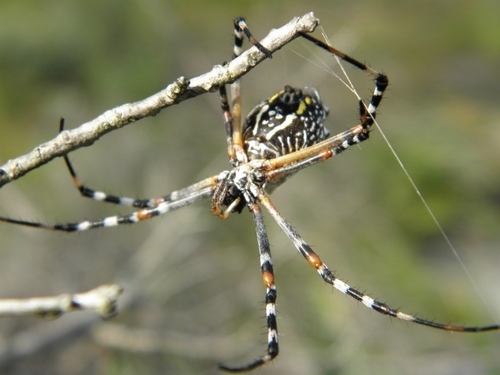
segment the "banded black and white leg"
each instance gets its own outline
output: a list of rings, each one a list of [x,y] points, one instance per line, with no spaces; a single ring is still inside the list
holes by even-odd
[[[266,171],[266,179],[273,180],[280,179],[285,176],[294,174],[300,170],[339,154],[351,146],[363,142],[369,138],[369,134],[375,118],[377,109],[388,86],[388,80],[385,75],[377,73],[377,77],[375,81],[375,88],[368,106],[362,101],[359,102],[359,114],[360,124],[357,125],[347,130],[301,150],[264,161],[268,165],[264,168]]]
[[[266,318],[268,334],[267,354],[244,366],[234,367],[219,365],[220,369],[230,372],[243,372],[252,370],[273,360],[279,353],[278,337],[275,306],[277,297],[270,246],[261,210],[251,197],[247,195],[246,204],[253,216],[260,257],[260,264],[263,282],[266,288]],[[230,164],[235,167],[248,161],[243,145],[243,137],[241,127],[241,110],[240,79],[231,84],[231,110],[230,108],[225,86],[221,86],[219,90],[221,101],[221,107],[224,115],[228,147],[228,153]],[[244,36],[268,58],[272,58],[271,53],[254,38],[247,26],[244,18],[236,18],[234,22],[234,32],[235,36],[233,52],[233,59],[241,55]],[[243,197],[238,197],[228,209],[224,212],[218,208],[222,206],[223,202],[218,200],[225,198],[227,185],[223,184],[217,188],[213,197],[212,212],[222,218],[226,218],[240,202]]]
[[[161,198],[161,202],[152,207],[146,207],[127,215],[110,216],[99,220],[89,220],[75,223],[57,224],[51,224],[14,219],[6,217],[0,217],[0,221],[20,225],[50,230],[70,232],[81,231],[85,231],[91,229],[105,227],[112,227],[124,224],[132,224],[158,216],[185,207],[212,196],[214,188],[218,184],[219,176],[214,176],[203,180],[188,187],[174,192]]]
[[[277,292],[274,280],[274,274],[270,246],[267,233],[264,222],[262,213],[260,208],[254,201],[247,204],[253,215],[258,245],[260,257],[260,264],[262,276],[262,280],[266,288],[265,306],[266,314],[267,336],[267,353],[263,356],[258,358],[244,366],[234,367],[223,365],[219,365],[220,369],[230,372],[243,372],[252,370],[265,364],[273,360],[279,354],[278,333],[276,315],[276,306]]]
[[[171,195],[156,198],[142,199],[131,198],[122,196],[117,196],[105,193],[101,191],[94,190],[84,185],[78,177],[67,155],[63,156],[66,165],[75,185],[83,197],[89,198],[97,201],[101,201],[119,205],[121,205],[138,208],[153,208],[157,206],[162,202],[171,201]],[[64,118],[61,118],[59,125],[59,132],[63,132],[65,122]]]
[[[367,307],[385,315],[406,321],[430,327],[448,331],[465,332],[479,332],[496,330],[500,329],[500,325],[476,326],[462,326],[446,324],[418,318],[392,308],[386,304],[378,301],[363,293],[353,288],[341,280],[335,277],[333,273],[297,232],[278,211],[263,191],[261,191],[258,197],[258,201],[266,208],[276,222],[294,245],[301,255],[305,258],[309,265],[316,269],[323,280],[341,292],[357,300]]]
[[[232,167],[247,162],[247,157],[243,148],[243,137],[241,127],[241,82],[238,78],[230,85],[231,95],[231,110],[230,108],[225,85],[221,86],[219,90],[221,101],[221,105],[225,121],[228,149],[229,160]],[[234,34],[233,59],[237,58],[241,53],[245,35],[249,41],[261,52],[268,58],[272,58],[271,52],[267,49],[258,41],[254,37],[248,28],[245,19],[240,17],[234,20]]]
[[[84,231],[95,228],[116,226],[123,224],[130,224],[149,219],[192,204],[212,196],[214,188],[218,184],[219,176],[213,176],[187,187],[164,196],[155,198],[145,199],[136,199],[112,195],[91,189],[83,185],[77,175],[67,155],[64,155],[64,160],[72,178],[77,188],[82,196],[93,200],[128,206],[142,209],[128,215],[111,216],[100,220],[84,221],[75,223],[57,224],[50,224],[20,220],[4,217],[0,217],[0,221],[15,224],[51,230],[71,232],[78,231]],[[64,118],[60,118],[59,132],[64,131]]]
[[[301,37],[312,42],[317,46],[327,51],[343,60],[361,70],[364,71],[375,78],[376,87],[369,106],[365,107],[364,103],[360,100],[360,115],[361,123],[364,128],[371,126],[375,117],[377,108],[382,100],[385,91],[388,85],[388,79],[386,75],[378,72],[365,64],[355,59],[307,33],[300,33]]]

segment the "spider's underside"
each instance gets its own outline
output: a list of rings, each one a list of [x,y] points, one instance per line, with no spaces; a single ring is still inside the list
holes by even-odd
[[[264,206],[309,264],[316,269],[322,279],[341,292],[354,298],[364,305],[385,315],[427,326],[450,331],[476,332],[500,329],[500,325],[469,327],[448,325],[421,319],[394,309],[351,287],[336,277],[288,222],[278,211],[267,195],[292,175],[302,169],[338,154],[351,146],[367,139],[378,108],[388,84],[387,77],[307,34],[301,36],[375,78],[375,89],[368,106],[359,101],[359,124],[333,137],[323,123],[329,113],[316,89],[310,88],[297,89],[289,86],[258,105],[250,112],[242,127],[240,123],[240,103],[239,80],[232,84],[232,102],[230,107],[225,87],[220,88],[221,105],[225,120],[229,158],[231,169],[160,198],[148,199],[134,199],[110,195],[85,187],[78,178],[66,155],[64,159],[77,187],[83,196],[116,204],[132,206],[141,209],[129,215],[110,217],[100,220],[54,225],[3,218],[0,221],[54,230],[71,232],[134,223],[170,212],[209,197],[212,201],[212,213],[224,219],[234,212],[241,212],[246,206],[253,215],[260,257],[262,279],[266,288],[267,353],[244,366],[232,367],[221,365],[221,369],[233,372],[240,372],[254,369],[273,360],[279,352],[275,305],[277,296],[269,241],[260,207]],[[235,34],[234,58],[240,54],[244,36],[267,57],[271,58],[271,53],[253,38],[243,18],[234,20]]]

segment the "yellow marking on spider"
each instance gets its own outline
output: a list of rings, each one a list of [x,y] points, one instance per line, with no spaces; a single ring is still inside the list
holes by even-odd
[[[306,103],[302,102],[299,105],[298,109],[296,110],[296,114],[298,115],[302,115],[302,113],[306,110],[307,106]]]
[[[283,94],[285,90],[282,90],[280,91],[270,98],[268,99],[268,103],[270,104],[274,101],[281,95]]]

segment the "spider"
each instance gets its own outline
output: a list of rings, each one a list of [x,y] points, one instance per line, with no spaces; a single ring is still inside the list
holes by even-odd
[[[265,303],[267,326],[267,349],[264,355],[243,366],[232,367],[220,364],[219,369],[231,372],[242,372],[252,370],[272,361],[279,353],[277,322],[275,308],[277,296],[270,246],[260,206],[265,208],[304,258],[319,274],[322,279],[341,292],[382,314],[402,320],[447,331],[480,332],[500,329],[500,325],[478,326],[460,326],[444,324],[418,318],[392,308],[351,287],[337,277],[333,273],[291,225],[278,211],[268,196],[274,189],[300,170],[336,155],[353,145],[367,140],[379,106],[388,85],[387,75],[378,72],[323,42],[302,32],[300,36],[373,77],[375,82],[375,88],[368,105],[359,100],[359,124],[332,137],[324,124],[329,112],[315,88],[295,88],[288,86],[256,106],[247,116],[245,122],[241,126],[241,104],[239,79],[232,84],[232,102],[230,107],[225,86],[219,87],[219,92],[226,131],[230,169],[162,197],[149,199],[135,199],[111,195],[88,188],[81,183],[66,154],[64,160],[77,188],[82,196],[96,200],[134,207],[140,210],[128,215],[108,217],[100,220],[54,225],[0,217],[0,221],[45,229],[72,232],[139,222],[187,206],[204,199],[211,198],[213,214],[225,220],[233,212],[241,213],[246,206],[253,216],[259,252],[262,280],[266,288]],[[234,20],[235,37],[233,59],[240,55],[245,36],[265,57],[272,58],[271,52],[253,37],[243,17]],[[60,132],[64,127],[64,119],[60,120]]]

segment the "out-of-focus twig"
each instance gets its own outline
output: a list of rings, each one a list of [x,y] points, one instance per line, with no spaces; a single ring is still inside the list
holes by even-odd
[[[64,314],[74,311],[91,311],[96,312],[105,318],[109,318],[117,313],[117,301],[122,292],[122,288],[114,283],[109,285],[102,285],[96,288],[86,292],[75,294],[63,294],[56,296],[27,298],[23,299],[0,299],[0,317],[19,316],[37,316],[47,318],[56,318]]]

